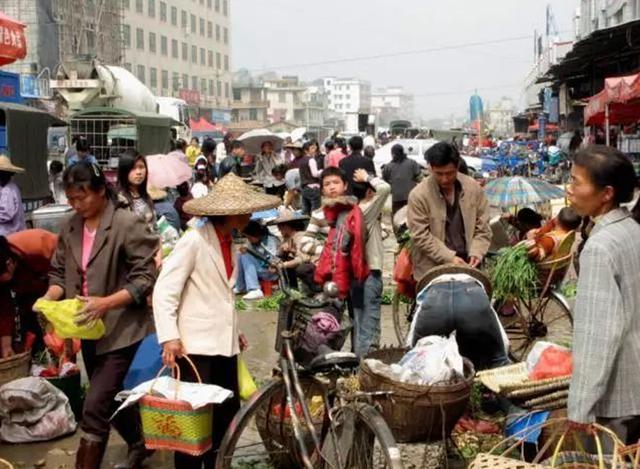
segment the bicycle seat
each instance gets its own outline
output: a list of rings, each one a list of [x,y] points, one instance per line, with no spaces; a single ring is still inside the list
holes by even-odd
[[[329,352],[318,355],[308,364],[307,368],[314,372],[325,372],[338,369],[345,370],[351,370],[359,366],[359,359],[353,352],[329,351]]]

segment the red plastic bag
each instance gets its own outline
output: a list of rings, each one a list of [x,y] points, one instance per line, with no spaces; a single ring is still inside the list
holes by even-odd
[[[398,255],[393,270],[393,278],[397,285],[397,291],[402,294],[408,297],[414,297],[415,293],[416,283],[413,277],[413,267],[410,254],[409,249],[403,248]]]
[[[562,377],[571,375],[572,371],[572,356],[571,351],[551,346],[545,349],[541,354],[539,359],[529,375],[532,380],[538,380],[550,378]]]

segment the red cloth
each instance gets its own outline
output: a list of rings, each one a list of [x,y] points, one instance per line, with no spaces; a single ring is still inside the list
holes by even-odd
[[[366,243],[366,229],[363,215],[355,200],[337,203],[324,207],[323,211],[326,219],[331,228],[326,242],[317,265],[314,278],[315,282],[321,285],[328,281],[332,281],[337,284],[340,299],[344,299],[348,295],[352,279],[362,283],[369,275],[369,268],[366,261],[365,251]]]
[[[13,252],[17,254],[22,260],[17,266],[12,280],[7,284],[0,284],[0,336],[7,336],[13,334],[15,312],[11,296],[11,289],[16,293],[19,307],[23,310],[30,311],[33,304],[30,300],[40,297],[46,293],[48,286],[48,274],[51,269],[51,260],[55,252],[58,240],[57,236],[47,231],[39,229],[32,229],[18,232],[7,236],[7,240]]]
[[[231,235],[225,234],[219,231],[218,227],[214,227],[219,240],[221,247],[221,253],[224,261],[226,272],[228,279],[230,279],[233,271],[232,256],[232,249],[231,251],[233,240]]]

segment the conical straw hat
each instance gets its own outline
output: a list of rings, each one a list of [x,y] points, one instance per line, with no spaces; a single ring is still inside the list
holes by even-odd
[[[0,155],[0,171],[2,171],[14,173],[23,173],[26,169],[13,165],[10,159],[5,155]]]
[[[183,209],[186,213],[197,216],[218,216],[248,214],[259,211],[265,210],[279,206],[283,202],[277,197],[259,192],[254,188],[246,183],[239,177],[231,172],[220,180],[206,196],[186,202]]]

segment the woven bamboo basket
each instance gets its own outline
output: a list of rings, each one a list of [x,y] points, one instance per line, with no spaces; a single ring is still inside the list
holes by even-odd
[[[480,453],[470,464],[467,468],[472,469],[544,469],[543,465],[529,463],[512,459],[504,456],[494,455],[486,453]]]
[[[30,352],[24,352],[5,359],[0,359],[0,386],[16,379],[17,379],[29,376]]]
[[[390,395],[378,397],[376,401],[397,442],[440,441],[449,436],[455,425],[464,412],[469,401],[471,388],[475,371],[471,361],[464,359],[465,378],[458,383],[426,386],[397,382],[373,372],[363,360],[361,364],[359,376],[361,390],[366,392],[381,391],[389,391]],[[407,351],[402,348],[386,348],[370,353],[366,358],[377,359],[387,364],[397,363]]]

